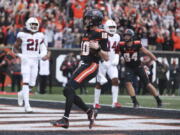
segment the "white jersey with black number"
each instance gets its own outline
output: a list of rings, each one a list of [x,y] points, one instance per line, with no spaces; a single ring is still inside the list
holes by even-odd
[[[35,86],[36,80],[38,73],[38,65],[39,59],[46,55],[47,54],[47,50],[46,43],[44,38],[44,34],[40,32],[34,33],[34,34],[23,32],[19,32],[17,36],[18,39],[19,37],[22,41],[21,48],[22,52],[21,61],[21,71],[23,79],[23,83],[27,83],[31,86]]]
[[[97,82],[98,82],[102,85],[106,83],[107,81],[106,75],[107,73],[110,79],[117,78],[118,78],[118,72],[117,65],[119,61],[119,53],[118,55],[117,51],[120,40],[120,36],[118,34],[114,34],[111,38],[111,36],[108,36],[108,45],[109,53],[108,51],[109,59],[108,61],[100,62],[99,66],[99,70],[97,76]]]
[[[22,53],[22,55],[27,57],[31,57],[35,58],[35,57],[39,58],[40,56],[40,49],[42,53],[43,50],[44,52],[45,50],[45,54],[47,50],[46,48],[44,34],[40,32],[35,33],[33,34],[25,32],[19,32],[17,36],[18,39],[19,37],[22,41],[21,47]]]
[[[112,62],[115,58],[118,59],[120,58],[118,57],[117,56],[117,51],[120,40],[120,36],[117,34],[112,35],[114,36],[108,36],[108,44],[109,52],[108,53],[109,57],[109,61]]]

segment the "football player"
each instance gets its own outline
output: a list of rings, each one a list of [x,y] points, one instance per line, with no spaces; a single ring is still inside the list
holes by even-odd
[[[122,104],[118,103],[118,96],[119,88],[118,81],[119,83],[118,76],[118,71],[117,66],[119,62],[119,55],[118,48],[120,40],[120,36],[116,33],[117,29],[117,27],[116,23],[112,20],[107,20],[104,26],[105,31],[108,33],[108,44],[109,53],[108,51],[109,59],[108,61],[104,61],[100,62],[99,66],[99,70],[97,76],[97,83],[95,88],[94,97],[94,108],[98,109],[101,108],[100,103],[99,105],[99,100],[101,92],[101,86],[107,82],[106,75],[106,74],[110,77],[112,84],[111,93],[112,91],[112,107],[114,108],[121,107],[121,105]]]
[[[90,9],[92,10],[88,10],[84,13],[83,22],[84,26],[84,30],[85,30],[82,37],[81,46],[81,64],[71,77],[63,91],[66,98],[65,108],[65,112],[63,117],[62,118],[62,119],[56,121],[52,121],[51,124],[54,126],[66,128],[70,127],[69,126],[69,117],[72,106],[74,104],[84,111],[87,114],[89,122],[89,128],[92,128],[93,122],[94,124],[95,110],[93,109],[88,107],[81,98],[77,95],[76,96],[75,90],[80,87],[83,83],[88,82],[88,81],[96,76],[98,70],[99,64],[100,59],[108,60],[108,55],[107,51],[108,51],[107,44],[108,34],[103,30],[98,28],[102,24],[103,16],[103,15],[101,11],[94,9]]]
[[[18,94],[18,102],[19,106],[22,106],[24,101],[25,112],[31,112],[33,111],[30,105],[29,100],[29,91],[35,84],[38,72],[38,63],[39,59],[47,60],[46,59],[47,51],[47,47],[45,43],[44,33],[39,32],[39,23],[36,17],[31,17],[26,21],[25,26],[25,28],[23,32],[19,32],[17,35],[17,39],[14,46],[13,50],[21,59],[21,72],[23,80],[23,84],[22,89]]]
[[[142,81],[150,92],[155,98],[157,103],[157,107],[161,107],[162,106],[162,102],[156,89],[149,81],[148,77],[142,65],[140,58],[140,52],[142,52],[147,55],[153,60],[159,63],[157,60],[157,59],[154,54],[153,54],[145,48],[143,47],[140,41],[134,41],[133,36],[134,38],[134,31],[131,29],[126,29],[124,35],[124,42],[120,42],[120,52],[123,57],[124,57],[125,63],[125,76],[126,84],[125,84],[129,94],[131,97],[133,104],[134,108],[139,107],[139,104],[136,98],[135,91],[132,85],[132,81],[134,76],[138,76],[140,77],[140,81]]]

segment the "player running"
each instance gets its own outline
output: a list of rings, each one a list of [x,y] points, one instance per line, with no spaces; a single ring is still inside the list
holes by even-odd
[[[99,100],[101,92],[101,86],[107,82],[106,75],[107,73],[110,78],[112,83],[111,93],[112,91],[112,107],[114,108],[121,107],[121,105],[122,104],[118,103],[119,83],[118,76],[118,71],[117,66],[119,62],[119,56],[117,48],[119,44],[120,40],[120,36],[116,33],[117,29],[117,27],[116,23],[112,20],[107,20],[104,26],[105,31],[108,33],[108,45],[109,53],[108,51],[109,59],[108,61],[104,61],[100,62],[99,66],[99,70],[97,76],[97,82],[94,93],[94,108],[98,109],[101,108],[100,103],[99,105]]]
[[[25,25],[25,29],[23,32],[19,32],[17,35],[17,39],[15,44],[13,50],[21,59],[21,71],[23,80],[23,84],[22,89],[18,94],[18,102],[19,106],[22,106],[24,101],[25,112],[33,112],[33,110],[30,105],[29,100],[29,89],[32,89],[33,86],[35,86],[35,84],[38,72],[38,63],[39,59],[46,60],[47,58],[47,48],[45,43],[44,34],[40,32],[38,32],[39,30],[39,23],[37,19],[33,17],[31,17],[26,21]]]
[[[81,64],[78,68],[74,73],[71,78],[68,82],[66,87],[64,89],[64,96],[66,97],[65,110],[64,116],[59,120],[51,122],[54,126],[66,128],[70,127],[69,126],[69,117],[72,106],[74,104],[80,108],[86,113],[87,113],[88,119],[90,121],[89,128],[91,128],[93,124],[95,111],[87,106],[80,97],[76,95],[75,90],[81,86],[84,83],[95,77],[97,73],[98,69],[98,64],[101,58],[105,60],[108,60],[108,55],[107,50],[108,52],[107,45],[107,39],[108,37],[106,32],[98,28],[102,23],[103,18],[103,14],[99,10],[94,9],[90,10],[89,10],[84,13],[83,22],[85,31],[82,38],[81,45]]]
[[[133,104],[134,108],[139,107],[139,104],[136,98],[135,91],[132,85],[132,81],[134,76],[138,76],[140,77],[140,81],[142,81],[150,92],[155,98],[157,103],[157,107],[161,107],[162,106],[162,102],[156,89],[149,81],[147,74],[146,74],[141,62],[139,53],[142,52],[147,55],[153,60],[157,62],[158,62],[156,57],[149,51],[146,48],[142,47],[142,45],[140,41],[134,41],[133,39],[134,35],[134,31],[130,29],[126,29],[124,35],[124,42],[120,42],[120,52],[123,57],[124,57],[125,63],[125,78],[126,84],[125,84],[129,94],[131,97]]]

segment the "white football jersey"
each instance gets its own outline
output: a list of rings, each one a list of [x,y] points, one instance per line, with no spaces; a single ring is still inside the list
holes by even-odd
[[[44,35],[42,32],[38,32],[33,34],[25,32],[20,32],[17,34],[17,38],[20,38],[22,41],[21,47],[22,53],[23,56],[32,57],[38,57],[39,59],[40,55],[40,51],[48,49],[47,48],[45,44],[45,40]]]
[[[108,36],[108,44],[109,52],[108,53],[109,57],[109,61],[113,61],[115,57],[118,45],[119,45],[120,40],[120,36],[118,34],[114,34],[111,38],[111,36]]]

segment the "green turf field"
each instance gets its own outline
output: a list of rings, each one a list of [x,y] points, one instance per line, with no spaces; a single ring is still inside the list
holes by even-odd
[[[31,99],[48,100],[61,101],[65,101],[65,99],[63,95],[62,94],[62,88],[56,87],[54,87],[52,91],[52,94],[45,94],[43,95],[39,94],[36,92],[35,91],[36,87],[33,91],[34,93],[31,97]],[[176,109],[180,109],[180,97],[178,96],[161,96],[161,97],[163,101],[163,108]],[[137,98],[139,102],[142,107],[156,107],[156,103],[153,97],[151,96],[137,96]],[[94,96],[93,93],[93,89],[92,87],[87,90],[89,90],[89,94],[87,95],[80,95],[86,103],[93,103]],[[125,95],[120,95],[119,98],[119,102],[122,103],[123,106],[132,106],[131,101],[129,96]],[[111,105],[112,101],[111,95],[108,95],[102,94],[100,98],[100,103],[103,104]],[[15,95],[0,95],[0,97],[18,97]],[[76,92],[79,94],[79,91]],[[8,89],[5,91],[9,91]]]

